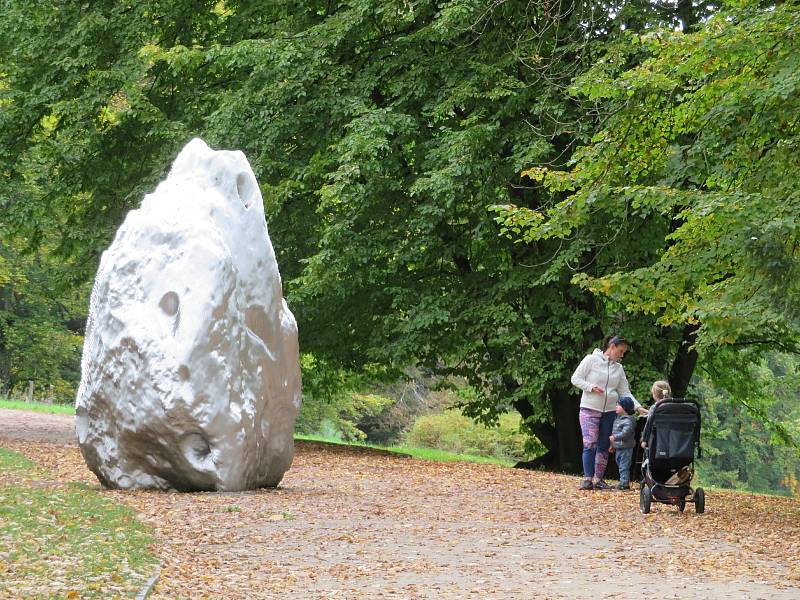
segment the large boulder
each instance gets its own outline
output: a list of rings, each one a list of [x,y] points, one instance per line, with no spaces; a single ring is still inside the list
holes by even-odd
[[[194,139],[178,155],[166,180],[145,197],[140,208],[129,213],[100,262],[93,289],[82,362],[82,377],[76,401],[76,433],[85,461],[105,487],[132,489],[143,488],[232,491],[277,485],[293,460],[293,427],[300,403],[300,371],[296,322],[282,295],[281,278],[267,230],[259,186],[243,153],[211,150],[202,140]]]

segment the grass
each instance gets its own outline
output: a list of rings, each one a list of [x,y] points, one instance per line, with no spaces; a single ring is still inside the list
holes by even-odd
[[[58,414],[74,414],[75,410],[73,405],[59,404],[47,404],[36,402],[29,403],[24,401],[20,401],[4,399],[0,399],[0,408],[9,409],[22,410]]]
[[[481,464],[492,464],[510,467],[517,463],[512,460],[489,456],[482,456],[467,454],[458,454],[436,449],[401,446],[389,449],[390,450],[411,455],[420,459],[441,462],[467,462]]]
[[[18,475],[28,472],[32,474],[40,471],[34,463],[21,455],[0,447],[0,466],[4,473]]]
[[[453,453],[435,449],[404,446],[381,446],[362,443],[348,442],[321,436],[295,434],[295,440],[320,442],[324,443],[375,449],[399,454],[408,455],[419,459],[440,462],[468,462],[482,464],[494,464],[504,466],[514,466],[514,461],[493,457],[479,456]]]
[[[132,597],[146,584],[158,561],[150,549],[153,539],[148,528],[138,522],[132,509],[114,502],[105,494],[84,484],[62,485],[47,479],[48,473],[16,453],[0,448],[0,546],[0,597],[32,597],[87,598]]]

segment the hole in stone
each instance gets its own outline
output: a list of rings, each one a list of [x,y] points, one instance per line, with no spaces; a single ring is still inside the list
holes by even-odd
[[[176,292],[171,291],[164,294],[158,305],[166,315],[171,316],[176,315],[179,309],[179,298]]]
[[[199,433],[190,433],[185,436],[181,442],[181,448],[184,455],[191,464],[197,461],[204,461],[209,455],[211,451],[210,445],[204,436]]]
[[[253,202],[254,190],[253,191],[254,184],[249,174],[245,172],[237,174],[236,181],[236,186],[239,197],[245,209],[249,209]]]

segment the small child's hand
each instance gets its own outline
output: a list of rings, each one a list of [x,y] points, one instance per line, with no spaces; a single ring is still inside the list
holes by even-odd
[[[614,442],[616,438],[615,437],[614,435],[610,435],[609,438],[611,442]]]
[[[615,451],[615,447],[613,446],[612,445],[609,449],[609,453],[614,453]]]

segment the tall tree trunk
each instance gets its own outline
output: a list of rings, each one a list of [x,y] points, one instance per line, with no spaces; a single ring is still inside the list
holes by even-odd
[[[699,325],[691,324],[686,324],[683,330],[681,342],[671,367],[669,375],[669,381],[672,391],[673,397],[682,398],[686,395],[691,378],[695,369],[698,357],[697,352],[692,346],[695,342],[695,338]]]
[[[578,419],[579,401],[579,396],[564,390],[556,390],[549,395],[548,400],[554,419],[554,425],[547,423],[536,423],[530,426],[530,430],[544,446],[547,450],[545,454],[531,461],[521,461],[516,464],[515,468],[542,469],[573,473],[581,472],[581,459],[582,441]],[[524,419],[533,413],[528,400],[516,402],[516,407]]]
[[[578,416],[580,403],[580,392],[575,388],[571,386],[549,389],[547,397],[554,423],[537,423],[530,426],[530,430],[548,450],[544,455],[531,461],[522,461],[515,464],[516,468],[544,469],[570,473],[582,473],[582,438]],[[565,293],[565,301],[574,308],[576,312],[587,315],[598,315],[599,309],[593,296],[587,292],[579,292],[575,295]],[[601,338],[603,333],[598,320],[592,326],[583,332],[583,343],[584,347]],[[526,400],[515,406],[524,419],[533,413],[530,402]],[[571,371],[563,374],[565,383],[569,381]]]
[[[682,32],[686,33],[690,32],[699,21],[697,14],[694,8],[693,0],[678,0],[676,7],[676,13],[681,22]]]
[[[527,426],[528,431],[535,436],[543,444],[546,449],[545,454],[531,461],[520,461],[514,466],[518,468],[551,469],[557,469],[557,449],[558,439],[555,427],[548,423],[529,423]],[[533,416],[534,412],[531,402],[527,399],[521,399],[514,402],[514,405],[524,421]]]
[[[580,472],[582,468],[581,454],[582,450],[582,438],[578,416],[580,401],[579,395],[571,391],[563,390],[558,390],[551,393],[549,399],[551,408],[554,418],[558,444],[558,459],[560,470],[567,472]]]

